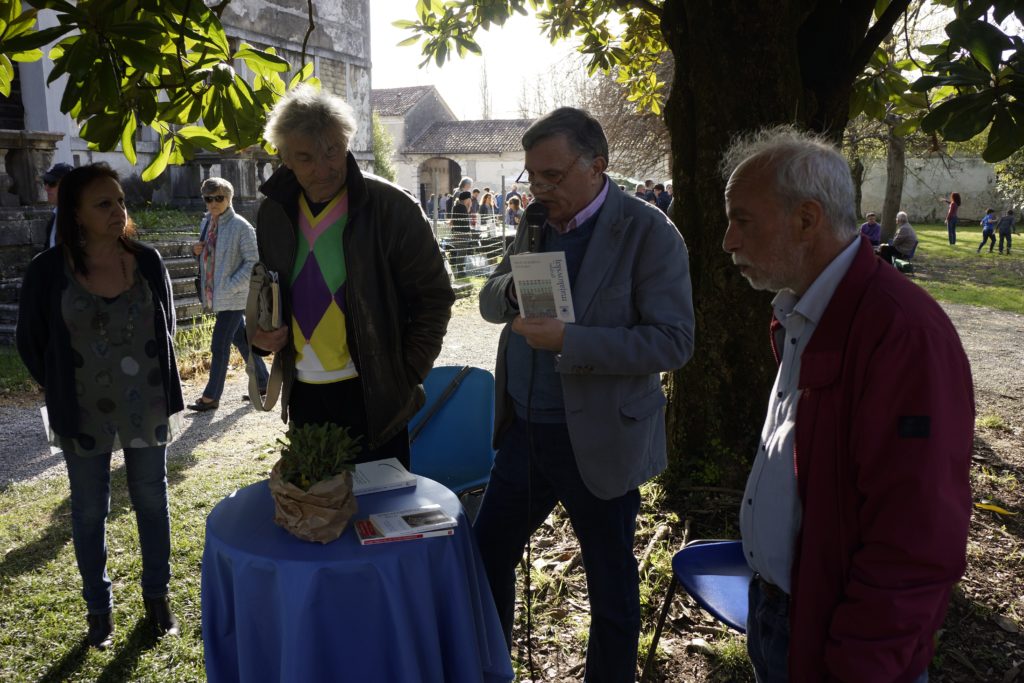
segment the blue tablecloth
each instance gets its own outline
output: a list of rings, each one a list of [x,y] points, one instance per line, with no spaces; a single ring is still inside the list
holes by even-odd
[[[454,535],[362,547],[350,525],[338,540],[325,545],[299,540],[273,523],[274,506],[266,480],[239,490],[220,502],[208,516],[202,568],[202,628],[208,681],[261,681],[440,683],[513,680],[513,670],[469,522],[457,498],[439,483],[420,477],[416,487],[358,497],[358,519],[374,512],[438,503],[460,521]]]

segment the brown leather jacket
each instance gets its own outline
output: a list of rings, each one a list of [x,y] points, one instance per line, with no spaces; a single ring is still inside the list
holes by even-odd
[[[363,174],[349,153],[347,171],[350,216],[342,237],[347,271],[346,326],[350,351],[358,370],[367,409],[369,448],[373,449],[395,436],[423,404],[425,397],[421,384],[441,349],[454,297],[439,248],[422,210],[404,189],[376,176]],[[256,225],[259,259],[271,270],[282,274],[281,280],[284,321],[291,321],[288,275],[293,269],[296,254],[297,204],[301,187],[292,171],[283,165],[259,189],[267,197],[259,208]],[[283,363],[282,419],[288,421],[288,401],[295,376],[295,350],[290,341],[281,352]]]

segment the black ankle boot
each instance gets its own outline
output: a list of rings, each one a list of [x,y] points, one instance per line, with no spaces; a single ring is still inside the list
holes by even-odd
[[[168,597],[164,596],[159,598],[144,598],[145,611],[148,619],[158,636],[169,635],[177,636],[179,633],[179,624],[177,619],[171,611]]]
[[[112,612],[104,614],[87,614],[88,631],[87,638],[88,646],[103,650],[112,645],[112,635],[114,631],[114,624]]]

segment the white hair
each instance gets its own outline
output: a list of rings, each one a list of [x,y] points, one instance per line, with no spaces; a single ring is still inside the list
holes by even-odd
[[[211,194],[218,192],[225,195],[229,201],[232,199],[234,191],[233,186],[229,181],[223,178],[210,176],[201,185],[200,194],[205,195]]]
[[[774,177],[774,187],[784,207],[791,209],[802,201],[813,200],[821,205],[834,233],[841,239],[847,239],[857,234],[859,230],[856,219],[853,183],[847,162],[834,146],[825,139],[789,126],[777,126],[735,139],[725,153],[721,166],[723,177],[728,180],[737,170],[754,165],[770,171]]]
[[[275,106],[268,116],[264,137],[283,155],[289,137],[296,134],[302,135],[326,145],[339,139],[346,150],[357,129],[357,122],[352,108],[341,98],[307,84],[302,84],[288,92]]]

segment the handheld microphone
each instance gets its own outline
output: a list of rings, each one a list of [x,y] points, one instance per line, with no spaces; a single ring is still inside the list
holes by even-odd
[[[541,234],[549,213],[548,208],[540,202],[534,201],[528,206],[524,212],[521,223],[525,223],[528,231],[528,252],[535,253],[539,247]]]

